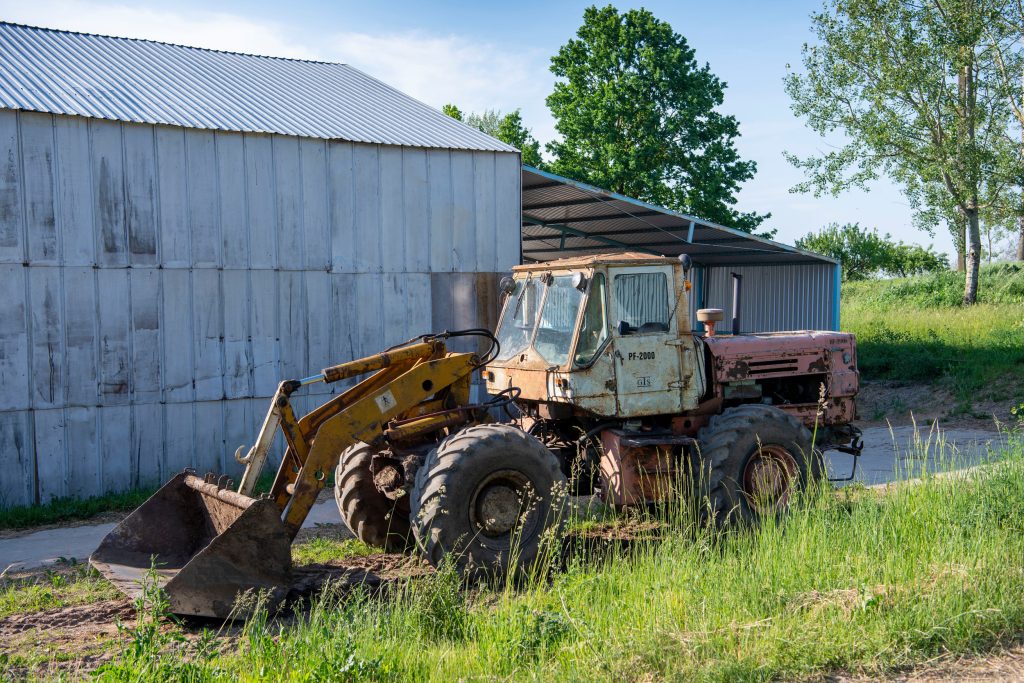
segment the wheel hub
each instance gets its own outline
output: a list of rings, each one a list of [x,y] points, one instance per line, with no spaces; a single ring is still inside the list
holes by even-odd
[[[766,445],[760,447],[747,463],[744,470],[743,483],[744,492],[751,506],[760,514],[776,511],[784,507],[788,503],[793,484],[798,472],[796,460],[785,448],[777,445]]]
[[[493,484],[484,489],[478,498],[478,518],[484,531],[489,534],[496,535],[508,533],[515,524],[520,512],[520,503],[519,498],[515,490],[505,484]]]
[[[526,476],[515,470],[508,469],[492,473],[477,485],[470,500],[469,512],[472,524],[484,535],[493,538],[505,536],[514,530],[517,525],[527,522],[529,502],[532,498],[532,485]]]

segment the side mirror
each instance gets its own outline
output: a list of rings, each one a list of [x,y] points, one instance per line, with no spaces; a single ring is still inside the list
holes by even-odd
[[[692,259],[689,254],[680,254],[678,258],[681,264],[684,275],[690,271],[692,267]]]
[[[572,286],[576,289],[582,292],[586,289],[589,279],[581,272],[574,272],[572,276]]]
[[[515,281],[512,277],[506,276],[499,281],[499,290],[502,296],[509,296],[514,291],[516,286]]]

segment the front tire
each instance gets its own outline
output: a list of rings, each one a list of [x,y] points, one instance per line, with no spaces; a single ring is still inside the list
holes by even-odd
[[[511,572],[520,578],[534,565],[540,554],[544,531],[554,528],[559,535],[564,525],[568,505],[565,480],[558,460],[538,439],[510,425],[489,424],[469,427],[448,438],[429,454],[417,474],[412,496],[413,529],[417,542],[431,564],[438,567],[449,554],[461,574],[471,579],[505,576]]]
[[[335,498],[343,521],[357,538],[368,545],[382,548],[388,552],[404,552],[412,547],[408,497],[393,500],[384,495],[375,485],[370,463],[375,452],[367,443],[357,443],[342,452],[335,474]]]
[[[751,523],[768,516],[778,516],[788,508],[796,488],[822,476],[823,468],[819,454],[812,450],[812,434],[797,418],[775,407],[764,405],[745,405],[728,409],[716,416],[697,434],[700,448],[693,474],[698,505],[706,518],[721,528],[738,523]]]

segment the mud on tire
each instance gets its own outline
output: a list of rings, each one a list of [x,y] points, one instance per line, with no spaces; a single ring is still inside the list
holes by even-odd
[[[558,459],[536,438],[510,425],[491,424],[470,427],[450,436],[429,454],[417,473],[411,501],[413,528],[418,545],[435,568],[450,554],[460,572],[469,579],[506,576],[511,569],[517,578],[523,576],[538,559],[545,530],[552,528],[559,534],[565,522],[568,505],[565,480]]]
[[[343,521],[357,538],[368,545],[380,547],[389,552],[402,552],[411,548],[413,543],[410,526],[409,503],[407,496],[395,501],[388,498],[375,487],[370,465],[375,451],[366,443],[357,443],[345,450],[340,457],[335,476],[335,497]]]
[[[777,408],[766,405],[744,405],[728,409],[717,415],[698,434],[700,449],[694,461],[693,481],[697,503],[705,521],[713,520],[719,528],[738,523],[751,523],[767,515],[778,515],[785,510],[795,489],[823,476],[824,471],[820,453],[812,450],[812,436],[809,430],[795,417]]]

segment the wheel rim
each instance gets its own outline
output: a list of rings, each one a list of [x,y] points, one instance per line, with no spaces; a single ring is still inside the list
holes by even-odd
[[[798,471],[797,461],[788,450],[780,445],[760,445],[745,466],[743,476],[743,492],[753,510],[759,514],[777,512],[787,506]]]
[[[476,486],[469,505],[471,522],[481,535],[491,538],[500,538],[511,533],[518,523],[522,522],[522,533],[524,537],[531,533],[534,520],[531,508],[535,502],[536,496],[529,478],[516,470],[503,470],[490,474]]]

